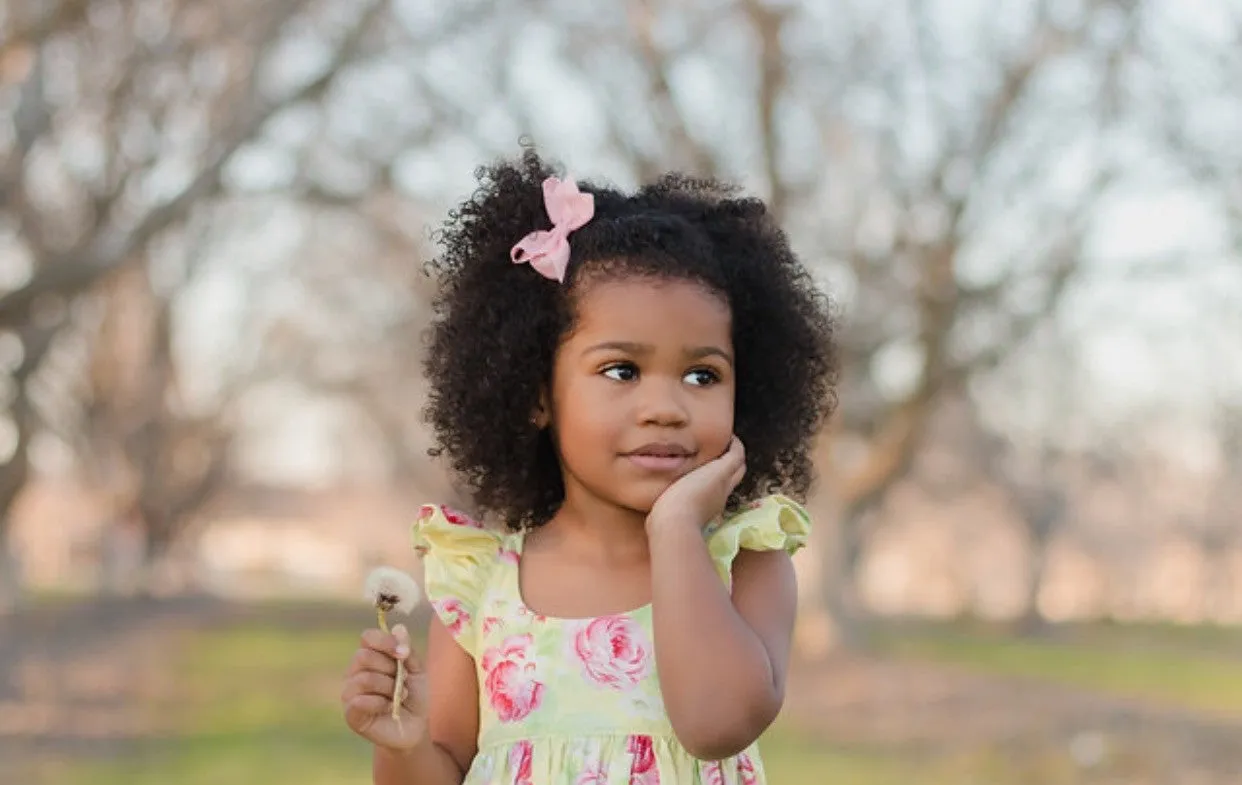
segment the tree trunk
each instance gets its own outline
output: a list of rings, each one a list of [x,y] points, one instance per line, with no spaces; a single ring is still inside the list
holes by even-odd
[[[99,559],[99,586],[102,593],[115,596],[132,596],[141,589],[141,577],[146,561],[146,550],[141,527],[130,517],[119,517],[109,524],[101,536]]]
[[[842,510],[837,506],[829,513],[821,513],[816,517],[820,522],[819,535],[814,543],[817,576],[799,619],[799,650],[801,655],[813,660],[821,660],[838,650],[855,651],[866,647],[866,610],[858,591],[858,571],[863,553],[864,540],[860,526],[862,518],[858,511]]]
[[[1065,520],[1068,502],[1063,491],[1050,480],[1052,475],[1048,467],[1049,458],[1044,458],[1045,465],[1038,488],[1019,489],[1013,494],[1027,527],[1029,547],[1029,563],[1027,593],[1024,614],[1019,624],[1019,633],[1033,637],[1042,637],[1051,633],[1051,627],[1039,609],[1039,596],[1043,587],[1046,574],[1048,549],[1056,533]]]
[[[13,372],[11,379],[13,399],[8,412],[16,427],[16,436],[12,453],[7,462],[0,466],[0,608],[15,606],[23,597],[23,583],[19,561],[11,546],[10,531],[13,522],[12,509],[19,495],[25,488],[30,476],[29,446],[35,431],[36,418],[27,388],[27,381],[40,364],[50,346],[57,327],[26,328],[21,335],[23,354],[22,361]]]
[[[1208,623],[1223,624],[1236,623],[1238,619],[1237,611],[1232,600],[1235,595],[1235,583],[1231,558],[1231,543],[1227,535],[1205,543],[1203,548],[1206,567],[1206,575],[1202,589],[1204,618]]]
[[[184,594],[195,589],[193,571],[184,546],[185,524],[187,517],[167,509],[143,504],[142,525],[143,559],[140,574],[140,592],[146,597],[164,597]]]
[[[840,647],[850,650],[860,650],[866,647],[868,612],[862,598],[859,585],[859,573],[864,552],[865,538],[862,530],[864,515],[862,510],[854,509],[843,512],[838,529],[837,568],[830,574],[829,605],[832,609]]]
[[[19,392],[11,409],[11,415],[17,424],[17,437],[10,460],[0,467],[0,610],[10,609],[18,605],[23,596],[23,581],[18,557],[12,548],[10,532],[13,521],[12,511],[17,498],[27,483],[29,472],[28,449],[32,428],[32,417],[21,380],[18,380]]]
[[[1050,625],[1039,609],[1039,596],[1043,588],[1046,571],[1048,542],[1044,539],[1038,540],[1032,538],[1028,560],[1028,581],[1023,614],[1018,623],[1018,634],[1027,637],[1038,638],[1047,636],[1050,631]]]
[[[7,520],[8,516],[4,515],[0,519],[0,616],[20,605],[23,598],[23,584],[20,561],[17,555],[12,549],[10,541],[6,534],[8,526]]]

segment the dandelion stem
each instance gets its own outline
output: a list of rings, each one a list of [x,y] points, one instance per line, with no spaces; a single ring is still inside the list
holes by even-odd
[[[391,713],[392,718],[397,721],[399,727],[401,723],[400,710],[402,694],[405,678],[405,668],[403,660],[397,659],[397,670],[392,698]],[[391,633],[386,620],[386,611],[382,608],[377,608],[378,625],[384,633]]]

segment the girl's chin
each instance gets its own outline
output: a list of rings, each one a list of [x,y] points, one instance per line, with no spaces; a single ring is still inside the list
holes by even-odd
[[[625,499],[625,507],[648,514],[663,493],[674,484],[677,478],[665,478],[660,481],[653,481],[644,483],[639,487],[632,487],[622,494]]]

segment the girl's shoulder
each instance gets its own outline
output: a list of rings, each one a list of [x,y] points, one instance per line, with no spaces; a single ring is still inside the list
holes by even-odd
[[[513,542],[520,535],[496,531],[466,513],[444,504],[425,504],[420,507],[411,530],[414,549],[421,556],[455,554],[470,556],[495,553],[497,549]]]
[[[805,546],[810,530],[810,516],[803,506],[787,496],[775,494],[754,501],[723,517],[705,530],[709,552],[718,571],[725,580],[729,580],[733,561],[741,550],[764,551],[782,550],[792,555]]]
[[[473,655],[475,648],[475,623],[482,598],[502,565],[517,562],[520,534],[498,532],[460,511],[446,505],[426,504],[421,507],[412,527],[413,548],[422,561],[425,590],[429,603],[439,618],[463,647]]]

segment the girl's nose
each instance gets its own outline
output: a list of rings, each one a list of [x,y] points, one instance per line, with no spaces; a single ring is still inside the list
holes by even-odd
[[[641,399],[639,410],[639,419],[641,423],[668,426],[684,425],[688,420],[688,412],[683,399],[684,395],[680,387],[680,380],[673,382],[648,377],[641,383],[639,392]]]

